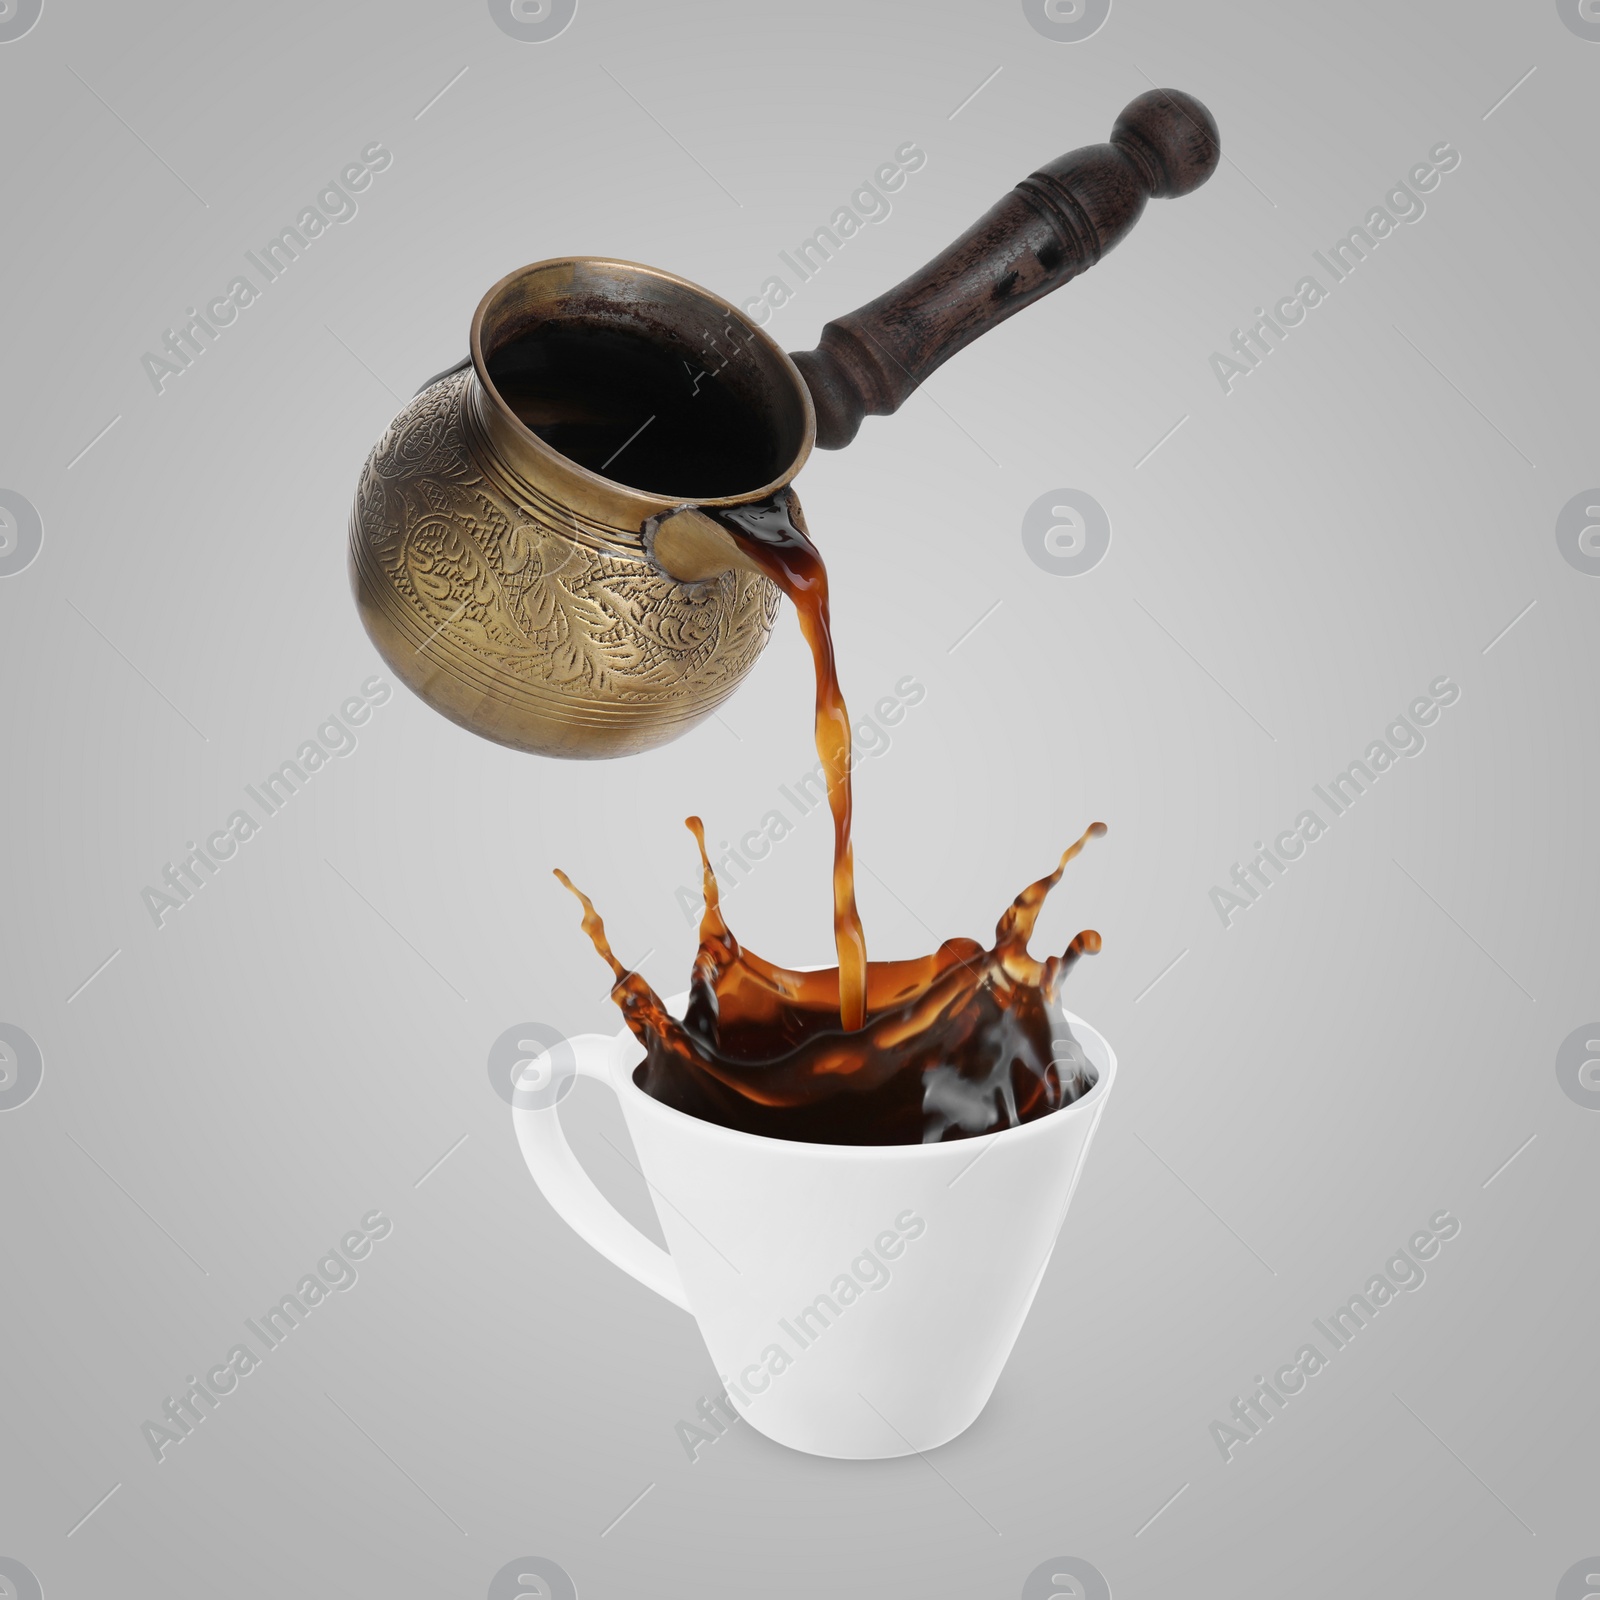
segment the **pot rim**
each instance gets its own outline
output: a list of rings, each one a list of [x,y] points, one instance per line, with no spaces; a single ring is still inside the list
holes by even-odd
[[[515,269],[493,284],[479,302],[470,325],[471,363],[480,386],[498,421],[532,457],[605,493],[630,497],[646,508],[640,521],[674,506],[732,507],[767,499],[789,485],[811,455],[816,435],[815,409],[808,386],[792,358],[774,339],[731,302],[691,280],[649,265],[620,258],[599,256],[564,256],[544,259]],[[544,441],[518,418],[490,378],[483,348],[483,333],[487,312],[519,281],[557,268],[583,266],[617,268],[686,290],[705,301],[749,334],[789,379],[801,403],[802,440],[785,470],[770,482],[754,490],[728,496],[687,499],[640,489],[585,468]]]

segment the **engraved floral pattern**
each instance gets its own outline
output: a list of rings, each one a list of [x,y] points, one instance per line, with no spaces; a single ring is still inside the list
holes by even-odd
[[[467,371],[434,384],[401,412],[367,461],[358,490],[352,534],[360,567],[383,580],[434,636],[519,682],[584,699],[642,703],[716,699],[743,676],[765,643],[778,611],[779,592],[763,579],[730,571],[707,583],[678,584],[640,556],[561,526],[559,507],[519,505],[480,472],[468,449],[460,408],[474,375]]]

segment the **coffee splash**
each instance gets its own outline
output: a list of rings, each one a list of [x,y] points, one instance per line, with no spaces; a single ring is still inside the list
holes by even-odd
[[[840,1028],[840,972],[787,970],[743,949],[725,923],[700,820],[687,819],[701,853],[705,904],[685,1017],[675,1020],[647,981],[616,958],[594,904],[558,869],[555,876],[583,903],[583,928],[615,975],[612,996],[646,1055],[634,1078],[644,1092],[682,1112],[748,1133],[809,1142],[866,1145],[940,1142],[1014,1127],[1070,1103],[1092,1088],[1097,1076],[1058,1008],[1060,982],[1082,954],[1100,951],[1100,934],[1082,930],[1062,955],[1037,961],[1026,948],[1046,896],[1088,840],[1107,831],[1096,822],[1064,853],[1054,872],[1023,889],[999,920],[991,949],[971,939],[949,939],[930,956],[865,963],[865,1018],[854,1032]]]

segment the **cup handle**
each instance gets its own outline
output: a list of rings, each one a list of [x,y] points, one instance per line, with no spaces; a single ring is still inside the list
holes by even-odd
[[[514,1126],[521,1151],[540,1192],[564,1221],[584,1240],[619,1268],[685,1311],[691,1311],[678,1269],[668,1252],[656,1245],[624,1218],[601,1193],[577,1159],[561,1127],[558,1103],[534,1108],[513,1106]],[[614,1073],[622,1040],[609,1035],[589,1034],[571,1038],[575,1074],[602,1082],[615,1093]]]

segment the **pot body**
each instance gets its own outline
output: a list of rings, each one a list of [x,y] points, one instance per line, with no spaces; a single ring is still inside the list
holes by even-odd
[[[473,366],[435,381],[401,411],[365,463],[350,521],[349,574],[363,624],[392,672],[431,706],[467,729],[519,750],[551,756],[592,758],[628,755],[669,742],[709,715],[743,680],[768,638],[780,600],[774,585],[752,572],[729,570],[698,582],[679,582],[646,555],[643,523],[685,502],[603,477],[570,461],[518,420],[489,375],[495,349],[545,320],[575,319],[628,329],[710,365],[707,339],[724,352],[741,400],[769,420],[778,477],[732,494],[698,496],[693,504],[728,505],[762,498],[785,485],[809,453],[815,429],[809,396],[789,357],[733,307],[682,279],[629,263],[575,257],[521,269],[490,290],[473,321]]]

